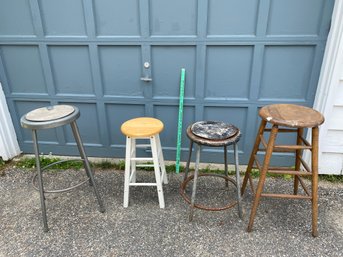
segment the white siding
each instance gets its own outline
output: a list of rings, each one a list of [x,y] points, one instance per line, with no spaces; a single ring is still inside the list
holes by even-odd
[[[5,96],[2,89],[1,82],[0,85],[0,157],[5,161],[14,157],[19,154],[20,154],[20,151],[12,121],[7,105],[6,101]]]
[[[315,101],[314,108],[324,114],[326,121],[320,128],[319,141],[319,173],[324,174],[339,174],[343,175],[343,89],[343,0],[336,0],[332,21],[332,25],[328,39],[320,77]]]

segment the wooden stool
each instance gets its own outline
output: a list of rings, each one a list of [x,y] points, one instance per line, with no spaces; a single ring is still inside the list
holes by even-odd
[[[251,155],[243,182],[241,192],[243,196],[249,179],[252,190],[255,194],[250,216],[248,227],[248,232],[252,231],[252,227],[261,196],[262,197],[286,198],[295,199],[307,199],[312,201],[312,234],[314,237],[318,235],[317,227],[318,211],[318,197],[317,193],[318,187],[318,126],[324,122],[324,117],[318,112],[310,108],[306,107],[289,104],[276,104],[266,106],[260,109],[259,115],[262,119]],[[289,174],[294,176],[294,194],[282,194],[262,193],[267,172],[278,174]],[[295,152],[295,168],[283,167],[269,167],[270,161],[273,152]],[[275,142],[278,132],[293,133],[297,133],[296,145],[276,145]],[[254,191],[251,175],[251,170],[257,168],[260,172],[260,176],[256,191]],[[312,193],[308,190],[300,176],[312,176]],[[303,150],[311,150],[311,168],[302,158],[302,154]],[[303,137],[303,132],[305,128],[312,128],[312,145]],[[257,154],[258,151],[265,152],[264,160],[262,164],[258,161]],[[298,195],[298,189],[299,182],[307,195]],[[266,141],[263,136],[264,131],[270,133],[268,143]],[[266,128],[267,123],[271,124],[272,128]],[[260,143],[264,146],[260,149]]]
[[[211,211],[219,211],[231,208],[237,204],[238,208],[239,217],[242,217],[242,210],[240,196],[239,169],[238,152],[238,148],[237,144],[240,138],[241,134],[240,130],[236,127],[230,124],[218,121],[200,121],[190,125],[187,129],[187,135],[190,140],[189,154],[185,172],[184,179],[180,187],[180,194],[190,206],[189,221],[192,221],[193,217],[194,209],[195,208]],[[237,190],[237,201],[227,204],[226,206],[214,208],[195,203],[197,183],[197,179],[201,176],[210,176],[219,177],[225,179],[226,185],[228,187],[228,182],[232,183]],[[214,174],[198,174],[200,158],[201,146],[220,147],[224,147],[224,157],[225,173],[224,175]],[[228,176],[227,148],[228,145],[233,145],[235,161],[236,181]],[[192,153],[193,143],[197,144],[195,168],[194,175],[188,176],[189,167]],[[193,185],[191,201],[185,192],[187,184],[190,180],[194,180]]]
[[[165,207],[162,184],[162,183],[167,184],[168,182],[161,145],[159,135],[159,133],[163,130],[164,126],[160,120],[148,117],[141,117],[126,121],[122,124],[121,129],[122,133],[126,136],[126,146],[125,169],[124,196],[124,208],[128,207],[129,199],[129,186],[156,186],[157,188],[160,209]],[[156,183],[136,183],[136,167],[154,167],[155,177]],[[136,147],[149,147],[150,145],[152,152],[152,158],[142,158],[136,157]],[[136,139],[150,139],[150,144],[136,144]],[[144,161],[152,161],[154,164],[144,164],[136,165],[136,162],[141,162]]]
[[[23,128],[31,129],[32,131],[33,144],[35,155],[37,172],[34,176],[32,181],[35,189],[39,190],[41,205],[44,230],[46,232],[49,230],[47,222],[47,218],[45,202],[45,193],[56,193],[65,192],[80,186],[89,181],[90,185],[93,187],[99,206],[100,213],[105,211],[105,210],[95,183],[94,177],[87,157],[82,142],[76,122],[80,115],[79,109],[77,107],[68,105],[55,105],[36,109],[22,116],[20,121]],[[54,128],[66,125],[70,125],[82,160],[88,179],[76,185],[71,186],[67,188],[56,190],[48,190],[43,187],[43,181],[42,172],[52,166],[63,162],[74,161],[76,160],[67,160],[55,162],[44,167],[41,167],[37,134],[37,130]],[[38,188],[35,184],[36,179],[38,176]]]

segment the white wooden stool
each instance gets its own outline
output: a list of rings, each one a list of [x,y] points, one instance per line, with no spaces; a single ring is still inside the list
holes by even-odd
[[[159,133],[163,130],[164,126],[160,120],[148,117],[140,117],[126,121],[122,124],[121,129],[122,133],[126,136],[126,146],[125,169],[124,194],[124,208],[128,207],[129,199],[129,186],[156,186],[157,188],[160,209],[165,207],[162,183],[167,184],[168,182],[161,145],[159,135]],[[154,167],[154,170],[156,183],[136,183],[136,167]],[[148,158],[142,157],[136,157],[136,148],[140,147],[151,147],[152,157]],[[136,139],[149,139],[151,144],[136,144]],[[153,164],[141,164],[137,165],[136,162],[149,162],[153,161]]]

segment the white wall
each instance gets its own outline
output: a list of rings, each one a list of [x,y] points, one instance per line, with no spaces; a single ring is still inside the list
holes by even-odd
[[[319,173],[326,174],[339,174],[343,175],[343,89],[343,0],[336,0],[333,15],[331,28],[328,39],[320,77],[314,105],[314,109],[316,109],[322,113],[326,119],[324,124],[320,127],[319,142]]]
[[[20,151],[15,132],[10,114],[7,105],[5,96],[0,82],[0,157],[5,161],[14,157],[19,154],[20,154],[21,151]]]

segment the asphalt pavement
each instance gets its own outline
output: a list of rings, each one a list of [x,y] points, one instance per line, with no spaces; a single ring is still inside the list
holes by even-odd
[[[246,232],[252,198],[249,189],[243,199],[244,215],[243,220],[239,219],[236,207],[224,211],[216,212],[205,211],[196,209],[193,221],[188,221],[189,206],[179,194],[179,187],[184,174],[169,174],[169,184],[164,186],[165,209],[159,209],[156,189],[152,187],[135,187],[130,189],[130,204],[128,208],[122,208],[124,176],[123,171],[109,170],[96,170],[95,177],[101,196],[105,204],[106,212],[100,214],[93,190],[87,183],[76,189],[65,193],[47,195],[47,208],[49,232],[43,232],[41,216],[39,194],[31,185],[32,172],[16,167],[7,167],[4,176],[0,176],[0,256],[118,256],[180,256],[343,256],[343,184],[337,184],[321,181],[319,191],[319,237],[315,238],[311,237],[311,201],[278,199],[262,199],[255,221],[253,232]],[[198,200],[212,206],[219,206],[226,203],[228,193],[230,198],[235,196],[235,189],[225,192],[224,182],[216,178],[201,177],[198,186]],[[68,171],[45,174],[45,187],[58,188],[74,183],[83,178],[82,171]],[[292,184],[291,180],[268,178],[266,186],[267,191],[290,192]],[[153,174],[142,170],[137,176],[137,180],[152,180]]]

